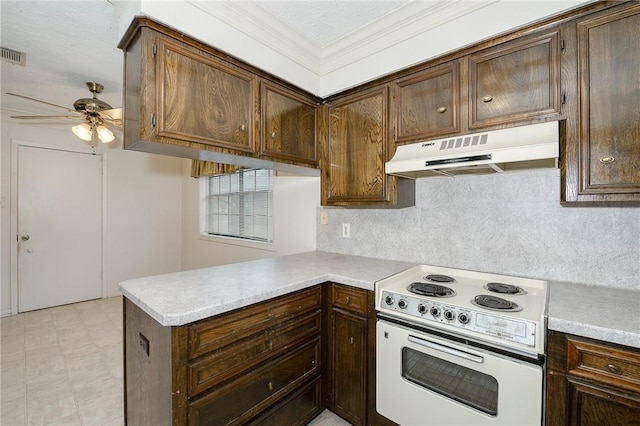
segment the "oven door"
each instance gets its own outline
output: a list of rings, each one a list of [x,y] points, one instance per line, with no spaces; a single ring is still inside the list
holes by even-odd
[[[380,319],[377,323],[376,362],[376,388],[377,409],[379,413],[401,425],[540,425],[542,417],[543,371],[541,366],[431,335],[428,333]]]

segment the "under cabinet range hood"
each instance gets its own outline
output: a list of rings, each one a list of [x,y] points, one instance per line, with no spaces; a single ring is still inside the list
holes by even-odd
[[[558,121],[530,125],[439,139],[398,146],[392,159],[386,163],[385,170],[387,174],[414,179],[424,177],[443,175],[448,176],[479,173],[499,173],[510,170],[546,167],[557,167],[559,151],[560,125]]]

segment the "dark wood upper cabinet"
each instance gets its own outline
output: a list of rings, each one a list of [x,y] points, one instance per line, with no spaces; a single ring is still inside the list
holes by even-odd
[[[290,159],[309,163],[313,165],[317,165],[316,122],[316,104],[313,100],[277,86],[263,82],[261,91],[262,105],[262,117],[261,154],[268,155],[278,158]]]
[[[165,37],[159,37],[157,45],[157,75],[156,80],[157,136],[201,143],[249,152],[255,152],[254,124],[257,80],[250,74],[222,63],[215,58]]]
[[[347,205],[400,206],[406,203],[413,205],[414,200],[414,191],[408,190],[399,195],[397,184],[398,178],[385,174],[385,162],[391,158],[391,146],[388,128],[388,88],[387,85],[349,95],[329,102],[324,121],[326,136],[322,169],[322,205]]]
[[[236,164],[248,167],[261,167],[305,173],[305,169],[286,167],[290,165],[317,168],[316,135],[316,109],[319,99],[212,47],[175,31],[147,17],[136,17],[118,45],[124,52],[124,148],[188,158]]]
[[[395,103],[395,138],[396,144],[400,144],[422,140],[435,136],[460,132],[459,115],[458,109],[460,102],[459,98],[460,82],[458,61],[454,61],[445,65],[428,69],[424,71],[399,80],[393,86]]]
[[[640,3],[582,20],[577,23],[578,126],[576,135],[567,157],[574,164],[567,164],[563,201],[640,201]]]
[[[560,52],[559,31],[553,31],[537,35],[519,38],[472,54],[468,57],[469,75],[469,129],[511,123],[520,123],[545,118],[560,117]]]

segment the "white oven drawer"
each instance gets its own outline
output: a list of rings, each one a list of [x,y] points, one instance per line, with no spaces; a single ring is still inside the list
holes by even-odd
[[[435,336],[410,328],[378,320],[377,325],[376,371],[377,375],[377,409],[379,413],[401,425],[540,425],[542,420],[543,370],[541,366],[518,360]]]

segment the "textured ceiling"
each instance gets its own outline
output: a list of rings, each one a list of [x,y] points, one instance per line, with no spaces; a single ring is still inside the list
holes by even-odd
[[[333,0],[323,0],[303,1],[259,1],[257,4],[279,19],[287,24],[302,35],[319,46],[323,47],[350,33],[355,30],[369,24],[408,3],[408,0],[398,1],[355,1]]]

